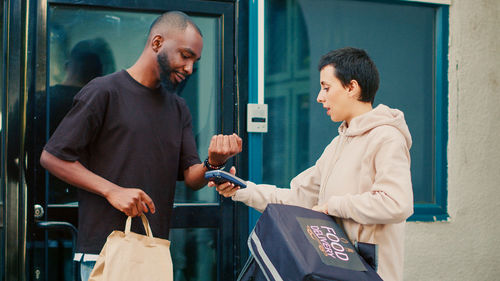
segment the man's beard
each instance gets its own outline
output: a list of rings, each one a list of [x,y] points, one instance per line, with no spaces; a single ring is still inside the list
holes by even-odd
[[[162,52],[157,55],[157,61],[159,65],[160,71],[160,82],[163,88],[164,87],[167,91],[172,92],[180,92],[185,86],[190,75],[186,75],[184,80],[178,84],[176,81],[174,83],[171,79],[171,78],[173,71],[169,63],[168,57],[166,53]]]

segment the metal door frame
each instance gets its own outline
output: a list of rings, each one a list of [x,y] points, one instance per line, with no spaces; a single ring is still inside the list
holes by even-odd
[[[2,123],[2,168],[1,187],[4,196],[3,217],[4,252],[3,275],[4,280],[25,280],[24,271],[25,273],[27,214],[27,188],[25,178],[24,140],[26,119],[24,114],[26,110],[28,75],[28,51],[27,28],[29,4],[13,0],[4,0],[3,5],[3,44],[2,48],[4,60],[3,68]]]
[[[38,159],[27,159],[27,151],[33,148],[25,147],[28,112],[27,107],[29,99],[34,96],[35,89],[45,89],[47,81],[47,14],[49,6],[55,4],[149,12],[172,10],[180,10],[195,15],[218,15],[221,21],[222,77],[221,85],[223,106],[221,120],[233,120],[232,124],[221,122],[221,132],[225,134],[236,132],[241,135],[240,129],[239,94],[237,66],[239,56],[237,47],[240,43],[237,37],[239,5],[239,1],[213,1],[191,0],[160,1],[122,0],[79,0],[77,4],[70,0],[5,0],[3,8],[3,53],[5,60],[3,65],[2,126],[1,138],[2,144],[1,162],[2,166],[1,188],[4,193],[5,204],[0,207],[0,226],[5,236],[3,272],[3,280],[31,280],[35,273],[30,268],[30,261],[27,257],[27,240],[35,223],[33,206],[35,202],[30,198],[26,177],[28,161],[38,161]],[[240,226],[246,226],[246,208],[239,207],[229,199],[224,199],[217,205],[200,205],[192,206],[181,204],[174,207],[173,228],[190,227],[214,227],[220,229],[218,255],[218,280],[231,280],[236,278],[237,268],[241,268],[241,251],[246,257],[246,246],[241,247]],[[185,224],[178,217],[198,218],[196,224]],[[237,157],[234,161],[239,161],[244,155]],[[217,217],[212,215],[218,213]]]

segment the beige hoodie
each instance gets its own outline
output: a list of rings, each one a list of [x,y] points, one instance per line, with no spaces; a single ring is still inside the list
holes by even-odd
[[[353,243],[357,241],[378,244],[378,273],[385,280],[403,280],[404,236],[405,221],[413,212],[413,197],[410,170],[410,157],[409,152],[412,142],[411,137],[402,112],[384,105],[380,105],[371,111],[352,119],[348,128],[345,122],[340,125],[339,134],[326,148],[316,164],[295,177],[291,182],[290,188],[278,188],[272,185],[257,185],[249,181],[246,189],[238,190],[232,199],[242,202],[262,212],[269,203],[281,203],[311,208],[316,205],[328,204],[328,214],[341,218],[347,234]]]

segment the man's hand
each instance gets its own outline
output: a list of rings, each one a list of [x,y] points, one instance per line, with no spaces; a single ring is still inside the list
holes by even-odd
[[[120,187],[110,191],[105,197],[112,206],[120,211],[124,213],[128,216],[134,217],[139,215],[144,212],[148,212],[148,207],[151,213],[155,213],[155,206],[152,200],[143,190],[135,188],[124,188]]]
[[[216,186],[216,190],[217,190],[219,194],[227,198],[228,197],[232,197],[240,187],[236,186],[232,183],[228,182],[218,185],[211,181],[210,180],[207,186],[212,187]],[[236,171],[235,166],[231,167],[230,172],[231,174],[235,175]]]
[[[153,213],[155,213],[155,207],[153,201],[145,192],[140,189],[134,188],[123,188],[90,171],[78,161],[67,161],[60,159],[46,151],[43,150],[40,161],[41,165],[58,178],[72,185],[106,198],[109,203],[115,208],[129,216],[136,216],[144,212],[148,212],[148,208]]]
[[[214,135],[211,140],[208,151],[209,162],[211,165],[218,166],[225,164],[228,159],[242,151],[242,140],[236,133],[231,135]]]
[[[216,135],[212,137],[208,150],[208,165],[219,167],[224,165],[230,157],[231,157],[242,151],[242,141],[240,137],[235,134],[230,135]],[[203,163],[193,165],[184,170],[184,181],[187,186],[194,190],[198,190],[206,185],[207,181],[204,176],[207,169]]]

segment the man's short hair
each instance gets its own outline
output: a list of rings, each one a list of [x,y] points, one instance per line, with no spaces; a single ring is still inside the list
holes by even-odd
[[[364,102],[369,102],[373,104],[375,96],[379,86],[379,74],[375,64],[364,50],[351,47],[346,47],[340,49],[334,50],[322,56],[319,62],[318,68],[320,72],[325,67],[330,65],[335,68],[335,75],[341,82],[343,86],[347,86],[352,80],[356,80],[361,88],[361,93],[358,100]]]
[[[196,25],[188,15],[182,12],[178,11],[171,11],[163,14],[157,17],[153,22],[149,30],[149,37],[154,33],[158,32],[162,34],[166,32],[171,29],[183,31],[189,26],[191,26],[203,37],[201,32],[197,25]]]

